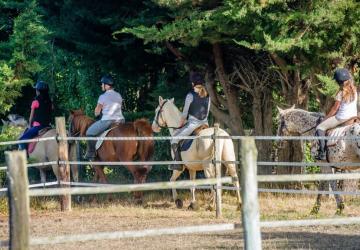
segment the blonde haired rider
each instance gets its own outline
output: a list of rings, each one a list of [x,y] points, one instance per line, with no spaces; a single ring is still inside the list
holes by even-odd
[[[316,131],[316,136],[325,136],[326,130],[333,128],[344,122],[349,119],[357,116],[357,100],[358,98],[356,88],[354,85],[353,80],[349,71],[343,68],[340,68],[335,71],[334,78],[339,85],[340,89],[336,95],[335,99],[336,101],[330,111],[325,117],[323,121],[317,126]],[[325,139],[319,139],[319,151],[316,159],[321,160],[326,160]]]

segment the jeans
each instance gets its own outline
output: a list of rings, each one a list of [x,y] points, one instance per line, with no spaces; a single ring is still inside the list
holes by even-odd
[[[173,135],[174,137],[177,136],[187,136],[191,135],[194,130],[200,126],[204,124],[208,124],[207,120],[201,120],[203,121],[189,119],[185,126],[177,130],[176,131]],[[177,143],[182,139],[172,139],[171,142],[171,144]]]
[[[93,137],[95,137],[99,135],[110,127],[113,122],[115,122],[115,120],[99,120],[94,123],[88,128],[86,132],[86,136]],[[125,121],[119,121],[122,123]]]
[[[20,140],[24,140],[31,139],[37,136],[39,131],[47,126],[43,126],[41,125],[39,126],[32,127],[28,129],[27,129],[19,139]],[[19,144],[19,150],[26,150],[27,146],[27,143],[23,143]]]

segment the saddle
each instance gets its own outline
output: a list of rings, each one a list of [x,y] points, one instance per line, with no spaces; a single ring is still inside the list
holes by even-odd
[[[184,139],[179,142],[179,145],[180,151],[187,151],[190,147],[193,141],[193,139]],[[199,135],[200,131],[201,131],[210,127],[206,124],[203,124],[195,129],[190,136],[195,136]]]
[[[101,146],[102,145],[104,140],[103,138],[105,138],[110,131],[117,127],[122,123],[118,122],[113,122],[110,127],[110,128],[106,130],[98,136],[102,138],[96,141],[95,150],[98,150]]]
[[[36,146],[37,142],[38,141],[36,141],[28,143],[27,150],[29,155],[30,154],[34,151],[34,150]],[[40,130],[39,131],[37,136],[33,138],[33,139],[42,137],[45,133],[52,129],[51,127],[46,127]]]
[[[346,129],[347,127],[356,123],[360,123],[360,117],[358,116],[354,117],[353,117],[340,124],[334,128],[330,129],[326,131],[326,136],[334,137],[338,137],[345,136]],[[337,138],[333,139],[331,139],[326,141],[326,146],[329,147],[335,146],[339,139]]]

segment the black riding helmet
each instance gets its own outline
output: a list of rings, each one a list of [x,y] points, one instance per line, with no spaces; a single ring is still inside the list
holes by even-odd
[[[336,82],[340,85],[341,85],[346,81],[350,79],[351,79],[351,75],[349,71],[347,69],[343,68],[338,68],[337,70],[336,68],[333,79],[337,81]]]
[[[48,90],[48,84],[43,81],[39,80],[39,82],[38,80],[33,88],[40,91],[43,90]]]
[[[205,82],[203,76],[198,72],[194,72],[190,73],[190,81],[195,85],[203,85]]]
[[[112,86],[113,86],[114,82],[112,76],[110,75],[105,75],[101,78],[100,83],[102,84],[106,84]]]

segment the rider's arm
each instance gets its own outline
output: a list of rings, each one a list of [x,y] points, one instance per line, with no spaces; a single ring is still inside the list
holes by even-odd
[[[181,125],[180,123],[181,127],[185,122],[188,116],[188,113],[191,102],[192,104],[193,98],[193,97],[191,93],[188,93],[186,97],[184,106],[183,111],[181,117]]]
[[[32,121],[34,116],[34,109],[31,109],[31,111],[29,119],[29,127],[33,126],[32,125]]]
[[[329,112],[325,117],[325,119],[329,119],[327,118],[334,116],[337,112],[340,106],[341,102],[337,100],[334,104]]]
[[[31,110],[29,118],[29,127],[32,127],[33,118],[34,118],[35,109],[38,108],[39,108],[39,102],[36,100],[34,100],[31,105]]]
[[[100,115],[103,108],[103,105],[99,103],[98,103],[96,107],[94,112],[95,116],[96,117]]]

